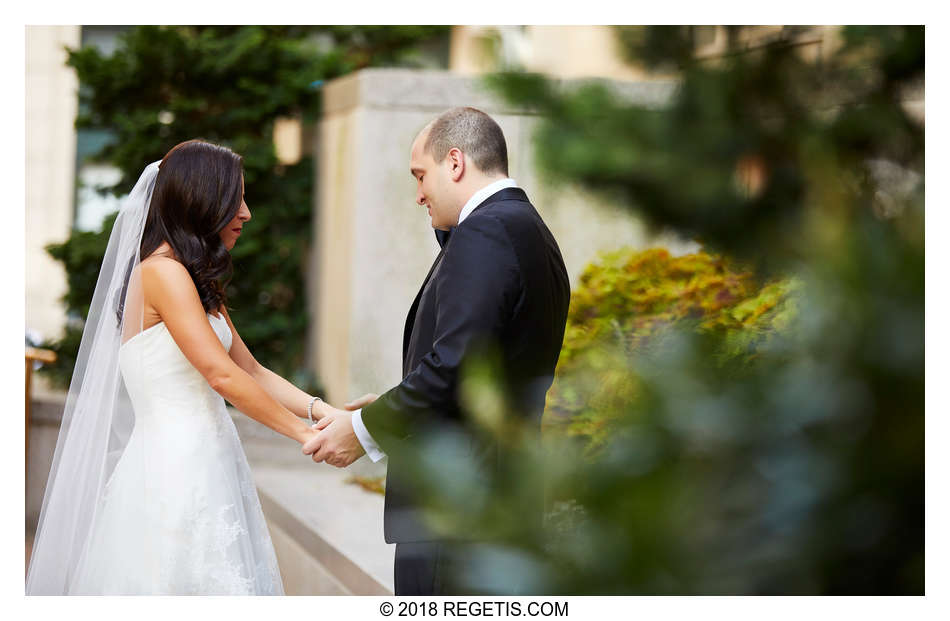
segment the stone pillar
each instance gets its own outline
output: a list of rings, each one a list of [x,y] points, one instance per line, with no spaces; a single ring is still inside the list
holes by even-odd
[[[678,253],[695,247],[670,237],[659,238],[649,235],[642,223],[620,208],[597,201],[578,189],[548,186],[537,175],[531,136],[536,119],[526,112],[513,109],[485,91],[480,79],[445,72],[371,68],[327,83],[324,93],[324,110],[314,151],[317,155],[316,227],[310,293],[311,333],[309,350],[330,402],[339,405],[366,392],[383,392],[400,382],[403,327],[410,306],[439,249],[425,210],[414,203],[416,182],[408,170],[411,143],[424,125],[449,107],[468,105],[484,110],[499,122],[508,143],[510,175],[526,192],[558,240],[573,284],[599,251],[627,246],[644,247],[661,244]],[[630,99],[660,104],[670,96],[671,82],[619,83],[613,85]]]
[[[25,189],[26,327],[37,331],[45,338],[59,338],[65,325],[65,309],[60,300],[67,288],[66,276],[62,267],[43,250],[47,244],[65,241],[73,223],[76,134],[74,126],[78,103],[78,81],[74,70],[65,66],[66,57],[65,46],[76,48],[80,45],[81,31],[80,26],[27,26],[25,35],[26,49],[26,184]]]

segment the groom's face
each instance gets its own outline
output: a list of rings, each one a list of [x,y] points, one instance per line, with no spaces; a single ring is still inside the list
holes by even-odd
[[[417,182],[416,197],[417,204],[426,207],[432,223],[433,228],[446,230],[458,223],[459,209],[455,204],[451,177],[447,169],[446,162],[437,163],[430,153],[424,151],[424,146],[428,135],[427,131],[418,137],[413,144],[410,161],[410,170]]]

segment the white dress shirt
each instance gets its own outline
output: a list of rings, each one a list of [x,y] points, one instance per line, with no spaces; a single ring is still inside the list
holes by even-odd
[[[463,207],[459,215],[458,226],[462,223],[472,211],[494,194],[504,189],[517,187],[515,181],[509,178],[505,178],[487,185],[474,193]],[[386,456],[369,433],[362,421],[361,409],[353,412],[352,419],[352,425],[355,433],[360,443],[372,461],[377,462]]]

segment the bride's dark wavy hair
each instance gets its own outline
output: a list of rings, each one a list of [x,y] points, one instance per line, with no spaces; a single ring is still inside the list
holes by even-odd
[[[243,167],[241,156],[226,147],[199,140],[190,140],[174,146],[163,158],[155,181],[140,248],[140,258],[146,258],[166,240],[177,258],[187,269],[196,287],[205,311],[210,312],[226,304],[225,288],[233,272],[231,256],[218,235],[236,215],[241,206]]]

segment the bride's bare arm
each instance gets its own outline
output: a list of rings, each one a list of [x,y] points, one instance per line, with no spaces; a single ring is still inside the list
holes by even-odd
[[[192,280],[185,267],[173,259],[161,258],[142,262],[142,281],[147,302],[156,309],[166,327],[186,358],[202,375],[213,389],[249,417],[302,444],[314,434],[309,426],[279,402],[231,358],[211,326]]]
[[[254,358],[234,326],[228,313],[224,310],[224,315],[231,330],[233,339],[230,351],[230,355],[237,365],[244,370],[265,390],[285,407],[298,416],[304,418],[308,417],[307,409],[312,396],[298,388],[284,378],[263,366]],[[313,416],[315,420],[324,417],[319,403],[314,403]]]

